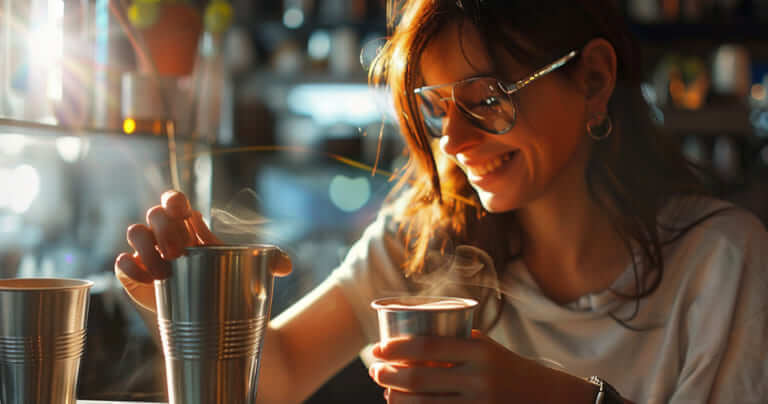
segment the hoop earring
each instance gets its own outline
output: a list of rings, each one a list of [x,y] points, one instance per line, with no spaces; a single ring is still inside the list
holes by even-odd
[[[605,139],[611,135],[612,131],[612,121],[610,117],[605,113],[601,113],[593,117],[587,122],[586,127],[588,135],[595,141],[600,141]]]

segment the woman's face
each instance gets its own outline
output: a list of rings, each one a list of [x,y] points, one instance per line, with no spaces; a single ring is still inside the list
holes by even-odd
[[[438,141],[440,150],[456,162],[466,175],[471,186],[476,190],[483,205],[490,212],[503,212],[521,208],[543,197],[561,195],[565,185],[574,181],[582,181],[589,152],[589,144],[586,132],[585,96],[576,84],[561,72],[555,72],[539,79],[519,91],[515,96],[518,109],[516,124],[507,132],[499,135],[486,132],[473,125],[454,104],[450,103],[443,125],[443,135]],[[539,66],[527,67],[502,51],[501,66],[493,66],[483,43],[471,24],[465,24],[462,33],[464,55],[459,45],[459,30],[454,23],[431,40],[421,58],[420,66],[425,85],[444,84],[483,74],[492,75],[507,83],[527,77]],[[444,97],[450,97],[450,85],[440,90],[445,92]]]

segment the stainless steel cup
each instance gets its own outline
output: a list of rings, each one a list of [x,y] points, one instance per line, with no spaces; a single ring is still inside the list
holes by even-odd
[[[472,299],[453,297],[431,296],[406,296],[377,299],[370,304],[377,311],[378,316],[380,339],[384,341],[393,337],[406,336],[446,336],[467,338],[471,336],[474,312],[478,302]]]
[[[263,334],[270,314],[273,286],[272,268],[287,260],[287,255],[277,247],[268,245],[221,246],[202,246],[186,248],[186,255],[172,262],[172,275],[167,279],[154,282],[159,326],[165,359],[170,404],[225,404],[254,403],[256,396],[260,354],[263,341]]]
[[[89,289],[94,285],[90,281],[70,279],[25,278],[25,279],[0,279],[0,404],[75,404],[78,374],[81,357],[84,350],[89,299]]]

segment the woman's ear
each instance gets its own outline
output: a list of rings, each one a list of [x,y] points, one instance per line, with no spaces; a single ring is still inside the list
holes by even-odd
[[[579,79],[586,98],[587,108],[587,112],[592,115],[607,113],[607,105],[615,88],[617,63],[615,51],[611,43],[602,38],[596,38],[588,42],[583,48],[581,52],[580,59],[581,66]]]

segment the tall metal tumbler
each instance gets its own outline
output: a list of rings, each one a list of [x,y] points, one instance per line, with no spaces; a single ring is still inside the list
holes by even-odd
[[[270,314],[273,286],[272,269],[288,256],[277,247],[268,245],[228,246],[202,246],[186,248],[186,254],[173,262],[171,276],[164,280],[156,280],[154,284],[157,303],[158,320],[165,358],[169,398],[170,404],[227,404],[254,403],[256,396],[260,354],[263,341],[263,334]]]
[[[84,350],[89,299],[89,289],[94,285],[90,281],[70,279],[25,278],[25,279],[0,279],[0,404],[75,404],[78,374],[81,357]]]

